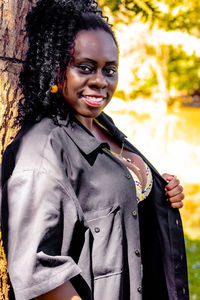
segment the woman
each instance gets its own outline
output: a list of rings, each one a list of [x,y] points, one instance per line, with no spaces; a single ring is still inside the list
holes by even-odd
[[[118,75],[118,46],[112,30],[98,9],[95,1],[68,1],[44,0],[39,2],[27,19],[27,28],[30,44],[26,60],[21,76],[21,83],[25,97],[19,104],[17,122],[22,128],[11,145],[9,145],[4,155],[2,167],[2,198],[3,238],[6,249],[9,273],[14,292],[13,299],[22,300],[32,299],[47,300],[90,299],[117,300],[128,299],[132,300],[147,299],[188,299],[187,267],[180,215],[176,208],[181,208],[183,198],[181,186],[176,178],[166,174],[163,179],[140,152],[126,140],[126,136],[115,126],[110,118],[101,111],[109,103],[116,88]]]

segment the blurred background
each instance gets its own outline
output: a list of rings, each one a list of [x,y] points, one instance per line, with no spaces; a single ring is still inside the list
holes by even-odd
[[[127,135],[130,141],[145,154],[147,158],[151,161],[161,174],[165,172],[176,175],[181,181],[185,194],[184,207],[181,211],[185,234],[189,268],[190,294],[191,299],[200,299],[200,17],[200,6],[198,1],[183,1],[167,0],[163,1],[144,2],[130,1],[112,1],[112,6],[104,7],[105,13],[110,16],[109,20],[114,24],[114,28],[119,43],[120,53],[119,84],[114,97],[105,111],[111,115],[115,122]],[[107,1],[100,1],[100,4],[105,5]],[[119,6],[123,4],[123,8]]]
[[[118,127],[125,132],[131,142],[151,161],[161,174],[165,172],[176,175],[180,179],[185,191],[184,207],[181,211],[183,221],[188,259],[190,289],[191,299],[200,299],[200,16],[200,7],[199,0],[151,0],[99,0],[99,4],[102,8],[105,15],[109,16],[109,22],[113,24],[119,44],[120,52],[119,85],[112,101],[106,109],[107,113],[111,115]],[[20,93],[17,83],[22,61],[25,57],[28,44],[24,27],[26,14],[38,0],[1,0],[0,10],[2,19],[0,21],[0,151],[1,155],[14,134],[12,127],[13,118],[16,112],[16,106]],[[0,254],[0,264],[4,263]]]

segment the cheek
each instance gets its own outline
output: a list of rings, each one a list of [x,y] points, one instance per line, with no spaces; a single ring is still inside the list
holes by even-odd
[[[68,93],[68,87],[67,89],[68,83],[67,76],[67,72],[65,71],[62,76],[61,81],[58,85],[60,93],[64,98],[66,98]]]
[[[110,90],[114,93],[117,87],[118,81],[118,77],[116,77],[110,84]]]
[[[62,84],[62,90],[61,88],[62,94],[66,100],[68,97],[68,83],[66,79],[65,80]]]
[[[77,87],[77,81],[75,76],[69,72],[68,71],[65,75],[65,78],[62,84],[62,94],[66,100],[70,99],[76,91]]]
[[[66,85],[68,90],[68,94],[70,93],[77,92],[85,83],[85,79],[81,76],[79,76],[81,75],[76,73],[78,72],[72,71],[66,74],[67,75],[67,79],[66,80],[67,84]]]
[[[115,83],[115,90],[117,88],[118,82],[118,76],[119,78],[118,73],[118,71],[116,76]]]

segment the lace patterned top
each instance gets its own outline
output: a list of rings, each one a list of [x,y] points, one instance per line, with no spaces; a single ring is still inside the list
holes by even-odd
[[[137,202],[138,203],[146,199],[150,192],[152,188],[153,184],[153,180],[151,171],[147,164],[145,163],[146,170],[146,174],[147,178],[146,184],[144,189],[142,189],[142,185],[136,174],[131,170],[129,169],[130,172],[132,176],[135,183],[136,188]]]
[[[133,179],[135,183],[136,190],[137,202],[138,203],[142,201],[147,198],[148,194],[149,195],[153,185],[153,179],[151,171],[147,164],[144,162],[146,170],[146,184],[143,190],[142,185],[137,175],[129,168],[128,168],[124,162],[125,161],[131,162],[131,160],[129,157],[128,159],[124,157],[120,154],[118,154],[106,148],[106,150],[115,156],[118,157],[127,168],[131,174]],[[136,165],[135,167],[137,168]],[[122,148],[123,150],[123,147]]]

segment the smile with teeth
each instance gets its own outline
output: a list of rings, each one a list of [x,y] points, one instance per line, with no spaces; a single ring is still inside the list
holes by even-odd
[[[105,99],[104,97],[100,97],[85,95],[83,95],[82,98],[86,103],[93,106],[98,106],[102,104],[100,103],[103,103]]]

